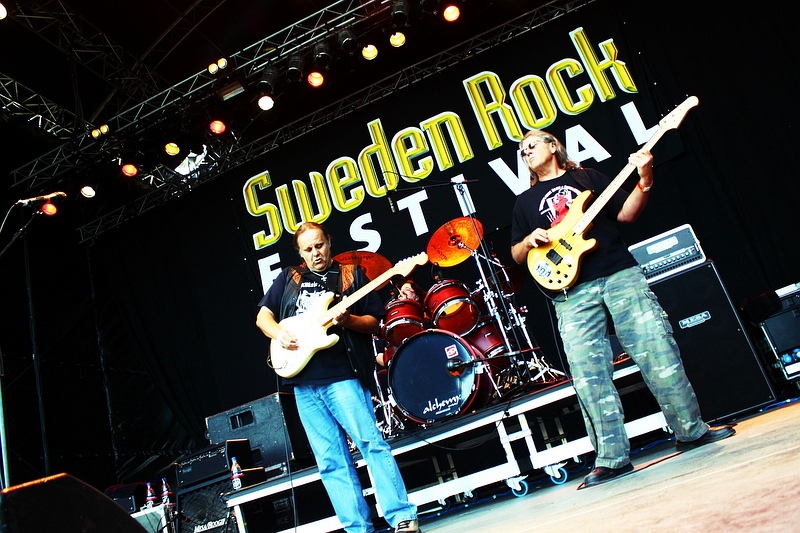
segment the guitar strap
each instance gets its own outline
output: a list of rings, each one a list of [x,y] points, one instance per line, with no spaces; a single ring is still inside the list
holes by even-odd
[[[569,171],[571,176],[582,186],[586,189],[592,191],[594,194],[594,190],[588,175],[584,169],[580,167]]]

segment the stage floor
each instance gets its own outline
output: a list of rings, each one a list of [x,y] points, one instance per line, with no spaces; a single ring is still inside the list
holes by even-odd
[[[636,469],[633,474],[596,487],[576,490],[589,469],[574,463],[568,464],[569,478],[563,485],[555,485],[545,478],[531,482],[527,496],[515,497],[507,489],[481,495],[472,503],[453,506],[445,511],[431,512],[420,519],[424,533],[529,532],[633,532],[720,531],[777,532],[800,531],[797,520],[800,515],[800,402],[785,402],[737,420],[737,434],[731,438],[690,451],[675,453],[673,440],[656,442],[645,450],[637,450],[632,459]]]

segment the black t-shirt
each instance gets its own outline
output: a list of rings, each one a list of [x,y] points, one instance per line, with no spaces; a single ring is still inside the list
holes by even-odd
[[[302,383],[322,385],[356,377],[353,365],[348,356],[346,343],[344,337],[344,327],[332,326],[327,329],[328,334],[339,334],[339,340],[334,346],[317,352],[297,375],[292,378],[284,378],[283,382],[290,385]],[[338,264],[334,263],[333,267],[324,274],[318,274],[308,271],[300,277],[299,290],[294,311],[291,316],[300,315],[310,308],[313,302],[329,291],[338,293]],[[280,273],[259,303],[259,307],[264,306],[271,310],[276,318],[285,318],[280,316],[284,288],[291,280],[294,268],[287,268]],[[378,295],[373,291],[351,306],[351,312],[356,315],[371,315],[379,319],[386,313]],[[368,280],[360,269],[355,269],[353,287],[348,293],[366,284]],[[302,338],[303,331],[293,332]],[[328,308],[332,307],[339,300],[334,300]]]
[[[513,209],[512,224],[512,246],[521,241],[536,228],[551,228],[562,220],[576,196],[586,188],[579,184],[573,175],[575,171],[569,171],[557,178],[539,182],[518,196]],[[609,275],[637,264],[619,233],[616,218],[627,197],[627,193],[618,190],[593,220],[592,226],[583,237],[597,239],[597,247],[582,256],[581,265],[576,283],[581,283]],[[592,186],[593,199],[602,193],[610,182],[608,177],[592,169],[583,170]]]

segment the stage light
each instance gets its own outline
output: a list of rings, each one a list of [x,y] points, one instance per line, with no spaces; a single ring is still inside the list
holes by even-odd
[[[170,142],[165,145],[164,149],[165,153],[169,155],[170,156],[174,156],[179,154],[180,152],[180,148],[177,143],[173,142]]]
[[[7,16],[7,10],[3,4],[0,4],[0,20],[5,19]]]
[[[457,20],[460,16],[460,10],[458,6],[452,4],[444,8],[443,14],[443,18],[449,22],[453,22]]]
[[[308,75],[307,80],[308,84],[312,87],[321,87],[324,83],[324,77],[322,73],[318,71],[313,71]]]
[[[135,177],[138,173],[138,169],[135,164],[127,163],[122,165],[121,170],[124,175],[128,177]]]
[[[101,136],[106,134],[110,131],[108,125],[104,124],[97,128],[93,129],[91,132],[91,136],[96,139],[100,138]]]
[[[267,111],[274,107],[274,100],[272,96],[268,94],[262,94],[258,99],[257,104],[260,109]]]
[[[209,64],[207,68],[209,73],[213,75],[217,74],[221,70],[225,69],[229,63],[226,58],[220,58],[214,63]]]
[[[220,120],[214,120],[209,124],[209,128],[212,133],[219,135],[226,131],[226,126],[224,122]]]
[[[330,47],[324,40],[315,44],[314,49],[314,60],[316,65],[321,69],[327,69],[330,65],[332,61],[332,57]]]
[[[262,76],[258,83],[259,90],[270,93],[274,93],[277,83],[279,74],[278,70],[273,67],[269,66],[264,69]]]
[[[406,0],[396,0],[391,7],[390,17],[391,22],[394,27],[404,27],[408,24],[410,8]]]
[[[303,77],[304,59],[302,55],[296,53],[290,56],[287,62],[287,69],[286,73],[287,79],[291,82],[299,82]]]
[[[370,44],[365,46],[362,50],[362,56],[367,60],[372,60],[376,58],[378,54],[378,49],[374,45]]]
[[[338,33],[337,40],[340,49],[344,52],[348,54],[352,54],[356,51],[358,47],[358,43],[354,33],[351,29],[345,28]]]
[[[95,197],[96,193],[96,190],[90,185],[84,185],[80,190],[81,195],[86,198],[91,198]]]
[[[245,90],[242,84],[238,80],[234,80],[221,88],[217,91],[218,95],[222,101],[226,101],[235,96],[244,92]]]
[[[405,33],[400,32],[395,32],[390,36],[389,41],[392,47],[400,47],[404,45],[406,41]]]
[[[441,0],[421,0],[421,7],[423,12],[429,14],[436,14]]]
[[[40,207],[40,211],[44,214],[48,216],[52,216],[56,214],[57,213],[57,209],[55,205],[53,203],[47,202]]]

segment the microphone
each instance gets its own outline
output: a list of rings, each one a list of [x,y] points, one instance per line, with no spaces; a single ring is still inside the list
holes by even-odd
[[[471,366],[474,362],[471,360],[467,361],[455,360],[451,360],[446,363],[446,367],[449,372],[457,372],[462,368],[467,366]]]
[[[389,203],[390,209],[392,213],[397,213],[397,206],[392,196],[393,192],[393,190],[387,188],[387,191],[386,196]]]
[[[49,200],[50,199],[57,196],[61,196],[66,197],[66,193],[59,191],[57,192],[25,199],[18,200],[16,203],[24,206],[34,202]]]

